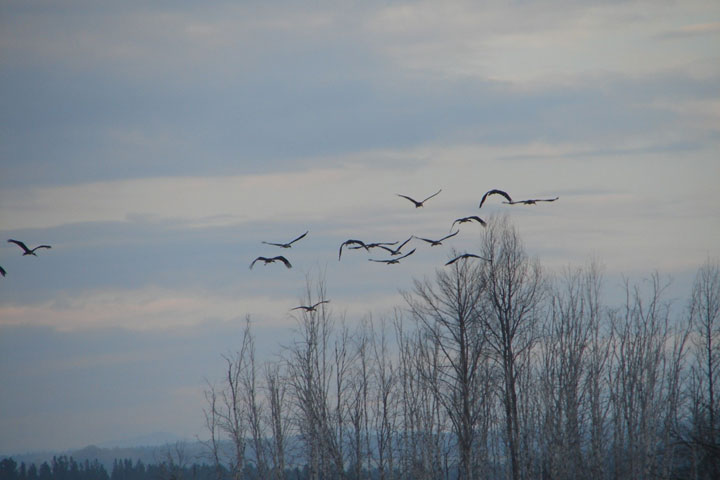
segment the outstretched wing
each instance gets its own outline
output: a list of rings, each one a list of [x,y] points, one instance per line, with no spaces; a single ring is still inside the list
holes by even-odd
[[[480,258],[480,259],[484,258],[477,255],[468,253],[466,253],[458,256],[451,260],[445,264],[446,266],[451,264],[461,259],[470,258]]]
[[[338,260],[342,259],[341,258],[342,250],[344,246],[352,244],[356,244],[360,246],[362,248],[368,249],[367,245],[363,242],[359,240],[349,239],[342,243],[339,249],[339,253]]]
[[[440,242],[452,237],[458,234],[459,232],[459,230],[456,230],[455,232],[448,235],[438,240],[438,242]]]
[[[445,266],[451,265],[452,264],[462,258],[463,258],[463,254],[452,259],[445,264]]]
[[[51,249],[52,247],[49,245],[39,245],[33,249],[33,251],[39,249],[43,248],[47,249]]]
[[[396,195],[404,198],[410,201],[417,206],[418,205],[419,205],[423,202],[419,202],[408,196],[400,194],[396,194]]]
[[[435,193],[426,198],[421,202],[419,203],[423,203],[428,200],[434,197],[439,194],[442,190],[441,189],[437,192]]]
[[[376,248],[386,246],[390,246],[394,245],[398,243],[398,241],[394,241],[396,242],[374,242],[366,244],[367,248]],[[362,248],[360,247],[355,247],[358,248]]]
[[[484,220],[477,216],[469,216],[467,217],[459,218],[455,220],[451,226],[451,231],[452,229],[457,222],[462,223],[469,222],[473,220],[474,220],[480,223],[483,227],[487,227],[487,224]]]
[[[289,245],[305,237],[309,232],[309,230],[307,231],[301,235],[289,242],[288,241],[288,245]]]
[[[260,243],[271,245],[280,247],[284,247],[285,245],[286,244],[276,243],[263,241]]]
[[[412,250],[406,254],[402,256],[394,260],[397,261],[398,261],[411,255],[417,250],[415,249]]]
[[[498,189],[491,189],[483,195],[483,196],[480,203],[479,208],[481,208],[486,199],[489,195],[493,195],[495,194],[500,195],[507,199],[509,201],[507,202],[512,202],[510,195],[503,191]]]
[[[428,243],[435,243],[435,241],[430,239],[415,236],[416,239],[422,240]]]
[[[392,255],[396,254],[397,250],[394,250],[388,247],[381,245],[380,245],[377,247],[383,249],[387,251]]]
[[[484,227],[488,226],[487,225],[487,223],[481,218],[477,216],[471,216],[466,218],[470,219],[475,220],[479,223]]]
[[[401,245],[394,249],[394,250],[388,247],[381,245],[380,244],[380,248],[382,248],[389,252],[392,256],[398,255],[401,253],[401,249],[413,238],[412,234],[408,239],[404,241]]]
[[[289,310],[295,310],[302,309],[306,311],[309,311],[313,308],[306,306],[303,305],[296,307]]]
[[[252,269],[254,265],[257,261],[267,261],[268,259],[269,258],[259,256],[261,257],[258,257],[251,263],[249,268]]]
[[[0,266],[0,276],[1,274],[4,278],[6,276],[6,272],[4,268]]]
[[[13,243],[17,245],[21,248],[26,252],[29,253],[30,251],[28,247],[21,241],[16,240],[12,239],[8,239],[9,244],[10,243]]]
[[[521,204],[530,205],[534,205],[538,202],[551,202],[555,201],[559,199],[559,197],[554,197],[556,198],[544,199],[531,199],[515,201],[505,202],[502,203],[506,203],[510,205]]]
[[[411,236],[398,247],[397,247],[396,251],[400,251],[412,238],[412,234]]]
[[[323,300],[316,303],[311,306],[311,309],[315,309],[318,306],[322,304],[328,303],[331,301],[327,300]]]
[[[274,261],[278,260],[283,262],[287,268],[292,268],[292,266],[290,262],[283,256],[277,256],[273,258],[270,260]]]

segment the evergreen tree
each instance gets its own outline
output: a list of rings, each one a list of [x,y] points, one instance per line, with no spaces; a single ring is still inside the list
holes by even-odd
[[[38,480],[38,472],[37,468],[35,464],[32,464],[28,467],[27,472],[27,480]]]
[[[17,463],[11,458],[7,458],[0,461],[0,480],[13,480],[17,479]]]
[[[39,470],[38,476],[38,480],[54,480],[53,474],[51,469],[47,462],[43,462],[40,467]]]

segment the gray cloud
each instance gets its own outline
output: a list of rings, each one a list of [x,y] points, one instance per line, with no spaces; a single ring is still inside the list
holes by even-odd
[[[647,75],[579,77],[571,86],[549,84],[529,90],[475,76],[442,78],[433,72],[413,71],[387,57],[378,44],[365,42],[369,33],[350,21],[350,13],[319,9],[308,12],[251,7],[246,12],[221,4],[208,9],[140,8],[118,16],[109,16],[106,8],[93,8],[88,14],[53,8],[9,13],[23,19],[10,29],[20,38],[8,44],[3,77],[0,147],[4,167],[0,185],[41,185],[156,176],[218,175],[304,169],[331,155],[389,148],[400,149],[435,143],[474,142],[493,144],[522,144],[535,141],[609,142],[615,138],[677,128],[675,114],[652,105],[656,100],[686,98],[713,99],[718,78],[699,80],[677,72]],[[233,29],[223,15],[231,13],[241,20]],[[371,14],[372,8],[358,12],[358,21]],[[338,35],[344,26],[348,34]]]

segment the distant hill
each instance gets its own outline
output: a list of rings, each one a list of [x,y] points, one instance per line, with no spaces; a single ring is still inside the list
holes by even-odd
[[[17,463],[34,464],[38,466],[44,462],[51,463],[53,456],[63,456],[71,457],[79,463],[96,460],[105,467],[109,474],[112,470],[113,462],[117,459],[130,459],[134,463],[141,461],[145,464],[157,464],[167,460],[169,454],[177,461],[178,452],[183,456],[183,461],[189,464],[196,463],[209,463],[206,449],[198,440],[184,440],[172,434],[159,433],[120,441],[105,442],[99,446],[91,445],[78,449],[62,451],[47,451],[8,455],[0,455],[0,459],[8,457],[12,457]]]

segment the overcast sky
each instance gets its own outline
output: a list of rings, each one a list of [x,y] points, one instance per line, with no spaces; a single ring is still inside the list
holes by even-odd
[[[597,258],[604,265],[609,290],[624,276],[641,279],[656,270],[672,280],[680,303],[694,273],[707,257],[720,256],[720,3],[714,0],[659,1],[315,2],[173,2],[0,1],[0,9],[0,265],[8,271],[0,286],[0,453],[72,448],[164,431],[187,437],[202,433],[203,381],[222,375],[222,354],[236,350],[245,315],[251,315],[262,355],[273,355],[296,323],[289,309],[303,301],[306,279],[324,275],[333,312],[353,323],[366,315],[382,316],[403,302],[398,292],[442,266],[453,249],[471,252],[479,243],[482,226],[467,223],[443,248],[413,243],[417,254],[398,265],[372,264],[364,252],[348,251],[338,263],[338,246],[345,240],[402,241],[411,235],[442,238],[458,216],[509,214],[529,250],[551,271]],[[500,187],[518,199],[560,196],[556,203],[510,207],[493,198],[478,211],[483,192]],[[257,255],[286,254],[295,267],[248,265]],[[9,238],[53,247],[25,258]],[[308,229],[309,234],[287,251],[260,243],[290,241]],[[396,193],[422,198],[443,189],[420,210]]]

